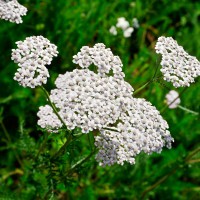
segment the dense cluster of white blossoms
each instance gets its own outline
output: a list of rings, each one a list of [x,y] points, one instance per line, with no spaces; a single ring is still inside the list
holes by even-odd
[[[17,23],[17,24],[22,23],[22,18],[20,17],[26,15],[27,11],[27,8],[18,3],[18,1],[16,0],[0,0],[0,18],[5,20],[9,20],[10,22]]]
[[[80,51],[78,54],[73,56],[73,62],[77,64],[81,67],[83,68],[87,68],[92,64],[94,64],[98,69],[98,75],[102,77],[106,77],[106,75],[112,72],[114,78],[123,79],[125,75],[124,74],[122,71],[122,63],[119,57],[120,56],[114,56],[110,48],[106,48],[104,44],[100,43],[98,43],[91,48],[87,46],[82,47]]]
[[[130,26],[130,23],[123,17],[121,17],[117,19],[117,23],[116,26],[111,26],[110,30],[109,30],[112,35],[117,35],[117,28],[118,28],[122,29],[124,37],[126,38],[131,37],[131,35],[134,30],[134,28],[139,28],[139,24],[137,19],[135,18],[133,18],[132,22],[132,26]]]
[[[128,83],[122,80],[112,77],[102,77],[88,69],[76,69],[71,72],[67,72],[63,75],[59,75],[55,82],[57,88],[52,90],[51,91],[50,98],[51,100],[59,110],[59,114],[64,121],[67,127],[71,130],[76,127],[80,127],[83,133],[87,133],[95,129],[100,129],[116,122],[119,117],[122,102],[129,98],[131,98],[133,89]],[[40,115],[40,119],[41,123],[44,116],[44,123],[48,123],[45,115],[43,116]]]
[[[167,37],[161,36],[163,37],[159,37],[155,47],[157,53],[162,55],[161,66],[162,64],[161,72],[162,72],[164,76],[164,80],[165,80],[172,83],[175,88],[179,87],[190,86],[190,83],[194,82],[194,78],[200,76],[200,62],[194,56],[190,56],[183,48],[183,47],[179,46],[175,40],[171,37]]]
[[[170,92],[166,94],[166,102],[170,109],[172,109],[177,108],[181,101],[180,100],[178,92],[174,91],[176,90],[170,90],[172,91],[168,91]]]
[[[50,132],[57,132],[57,128],[58,130],[61,126],[62,128],[62,124],[55,113],[53,111],[52,107],[48,105],[45,105],[40,107],[38,112],[37,115],[37,116],[42,119],[39,119],[38,121],[38,125],[43,128],[47,128],[45,129],[52,131]],[[55,128],[55,131],[54,130]]]
[[[41,85],[46,83],[49,76],[49,74],[48,69],[44,66],[46,65],[50,65],[52,58],[58,54],[57,47],[53,44],[50,43],[50,41],[42,36],[30,36],[32,37],[27,37],[24,41],[20,41],[16,42],[17,46],[17,49],[12,49],[12,55],[11,59],[16,63],[18,63],[19,67],[16,73],[15,72],[14,80],[18,81],[21,86],[25,87],[29,87],[34,88]]]
[[[134,158],[139,152],[143,151],[149,154],[153,152],[160,152],[163,146],[171,147],[171,143],[174,139],[169,134],[167,122],[163,120],[158,111],[149,103],[142,99],[137,99],[132,97],[133,88],[123,79],[124,75],[122,71],[122,64],[119,56],[114,56],[110,49],[105,48],[104,44],[99,43],[92,48],[84,46],[78,54],[73,57],[73,62],[79,64],[82,69],[76,69],[71,72],[67,72],[63,75],[59,75],[55,82],[56,89],[51,90],[50,97],[51,101],[55,104],[59,114],[63,120],[68,129],[72,130],[76,127],[81,127],[83,134],[93,130],[100,130],[100,135],[95,137],[95,144],[99,150],[96,158],[100,163],[100,165],[111,165],[115,163],[122,164],[126,161],[133,164],[135,162]],[[42,106],[38,113],[39,118],[38,125],[55,131],[63,126],[58,118],[48,106]],[[97,66],[97,74],[89,69],[90,64]]]
[[[168,146],[166,147],[171,148],[171,143],[174,139],[169,134],[167,121],[163,120],[158,111],[150,103],[143,99],[132,98],[123,106],[123,110],[120,114],[117,125],[109,127],[109,129],[105,129],[101,130],[101,134],[95,137],[95,145],[100,149],[96,157],[97,161],[99,161],[101,166],[112,165],[115,163],[123,165],[125,161],[134,164],[136,155],[143,151],[148,154],[155,152],[160,153],[163,146]]]

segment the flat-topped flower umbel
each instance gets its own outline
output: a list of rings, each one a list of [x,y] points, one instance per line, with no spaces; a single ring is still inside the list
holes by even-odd
[[[42,36],[33,36],[31,37],[27,37],[23,42],[21,41],[16,42],[18,48],[12,50],[12,55],[11,59],[16,63],[18,63],[19,67],[16,73],[15,72],[14,80],[18,81],[21,86],[25,87],[29,87],[34,88],[37,86],[41,86],[41,85],[46,83],[49,76],[49,74],[48,69],[44,66],[46,65],[50,65],[52,60],[55,55],[56,57],[58,53],[57,48],[55,45],[50,43],[50,41]]]
[[[171,149],[171,144],[174,140],[171,136],[168,130],[168,124],[161,116],[154,106],[153,106],[148,102],[144,99],[138,98],[133,98],[128,102],[126,102],[126,106],[123,106],[123,110],[121,112],[117,122],[114,126],[110,126],[108,130],[100,130],[101,134],[95,137],[95,144],[99,150],[98,154],[96,156],[97,161],[99,161],[101,166],[112,165],[116,163],[123,165],[125,161],[134,164],[135,162],[135,156],[140,153],[143,152],[150,154],[154,152],[160,153],[165,145],[166,146]]]
[[[11,22],[16,23],[18,24],[23,22],[21,16],[22,16],[26,15],[27,11],[27,8],[18,3],[18,1],[16,0],[0,0],[0,18],[6,20],[7,20]]]
[[[157,53],[162,55],[161,66],[162,66],[161,71],[163,73],[164,79],[165,80],[172,83],[174,87],[181,87],[190,86],[190,83],[194,82],[194,78],[200,76],[200,62],[194,56],[190,56],[183,48],[183,47],[178,45],[176,41],[171,37],[167,37],[161,36],[163,37],[159,37],[155,47]]]

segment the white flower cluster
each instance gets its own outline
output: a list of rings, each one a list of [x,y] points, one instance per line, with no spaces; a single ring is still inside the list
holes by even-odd
[[[97,66],[98,73],[101,77],[105,77],[107,73],[108,74],[111,73],[111,69],[114,76],[116,78],[118,78],[123,79],[125,75],[124,74],[122,71],[122,63],[119,57],[118,56],[114,56],[110,48],[105,48],[105,45],[101,43],[98,43],[92,48],[85,46],[81,48],[80,52],[78,52],[78,54],[73,56],[73,62],[79,65],[83,68],[88,68],[91,64],[95,64],[93,65]]]
[[[12,49],[12,55],[11,59],[16,63],[18,63],[19,67],[16,73],[15,72],[14,80],[18,81],[21,86],[25,87],[29,87],[34,88],[41,85],[46,83],[49,76],[49,74],[48,69],[44,66],[46,65],[50,65],[52,58],[58,54],[57,47],[53,44],[50,43],[50,41],[42,36],[34,36],[30,37],[27,37],[23,42],[21,41],[16,42],[18,48],[16,49]]]
[[[136,155],[143,151],[148,154],[155,152],[160,153],[165,145],[166,146],[171,149],[171,142],[173,142],[173,138],[169,134],[167,121],[163,120],[158,111],[148,102],[143,99],[133,98],[123,106],[123,110],[120,114],[117,125],[101,130],[101,134],[95,137],[95,145],[100,149],[96,157],[97,161],[103,166],[108,165],[112,165],[116,163],[123,165],[125,161],[134,164]]]
[[[133,89],[129,84],[122,80],[112,77],[107,77],[103,78],[88,69],[82,69],[80,70],[76,69],[71,72],[67,72],[63,75],[59,75],[55,82],[57,88],[52,90],[51,91],[50,100],[55,104],[59,111],[60,115],[70,131],[76,127],[80,127],[85,134],[95,129],[100,129],[109,125],[115,123],[119,116],[121,109],[121,102],[126,99],[131,97]],[[40,117],[40,121],[44,116],[44,123],[46,123],[45,115]]]
[[[44,106],[39,107],[39,110],[37,114],[38,117],[42,119],[39,119],[38,121],[38,125],[43,128],[45,128],[51,131],[56,132],[57,132],[57,128],[58,130],[61,126],[62,128],[62,124],[58,118],[54,112],[53,114],[53,109],[48,105]]]
[[[134,30],[134,28],[139,28],[139,24],[137,19],[135,17],[133,20],[133,24],[131,27],[128,21],[123,17],[121,17],[117,19],[117,23],[115,28],[115,26],[111,26],[110,30],[109,30],[112,35],[117,35],[117,28],[118,28],[122,29],[124,37],[126,38],[131,37],[131,35]]]
[[[56,88],[51,91],[50,98],[58,110],[58,112],[68,129],[72,130],[76,127],[81,127],[83,134],[93,130],[100,130],[100,135],[95,138],[95,144],[99,150],[96,159],[103,165],[111,165],[115,163],[122,164],[126,161],[130,163],[135,163],[134,157],[139,153],[143,151],[149,154],[153,152],[160,152],[163,146],[170,148],[173,140],[170,135],[168,130],[168,126],[165,120],[163,120],[156,109],[143,99],[136,99],[132,97],[133,88],[118,74],[122,74],[121,63],[119,57],[113,55],[110,49],[106,49],[104,44],[96,44],[93,48],[83,47],[79,53],[75,56],[73,61],[86,69],[76,69],[71,72],[67,72],[63,75],[59,75],[55,82]],[[59,120],[55,114],[53,117],[53,110],[46,107],[41,107],[38,115],[40,119],[37,124],[41,126],[50,128],[54,131],[63,125],[57,121]],[[87,68],[94,63],[99,71],[95,73]]]
[[[18,1],[16,0],[7,1],[5,0],[0,0],[0,18],[5,20],[9,20],[10,22],[17,23],[17,24],[22,23],[22,18],[20,17],[26,15],[27,11],[27,8],[18,3]]]
[[[162,72],[164,76],[164,80],[165,80],[172,83],[175,88],[179,87],[190,86],[190,83],[194,82],[194,78],[198,77],[200,74],[200,62],[194,56],[190,56],[187,52],[184,51],[183,47],[179,46],[175,40],[171,37],[167,37],[161,36],[163,37],[159,37],[155,47],[157,53],[162,55],[161,66],[162,64],[161,72]]]
[[[172,90],[167,94],[166,95],[166,102],[170,109],[172,109],[177,108],[181,101],[180,100],[178,92],[177,92],[173,90]]]

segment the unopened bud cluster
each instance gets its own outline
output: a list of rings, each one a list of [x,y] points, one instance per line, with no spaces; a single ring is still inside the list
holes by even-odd
[[[53,57],[58,55],[57,47],[53,44],[50,43],[50,41],[42,36],[33,36],[31,37],[27,37],[23,42],[21,41],[16,42],[17,46],[17,49],[13,49],[12,51],[12,55],[11,59],[16,63],[18,63],[19,67],[16,73],[15,72],[14,80],[18,81],[21,86],[25,87],[29,87],[34,88],[41,85],[46,83],[49,76],[49,74],[48,69],[44,66],[46,65],[50,65]]]
[[[22,23],[22,18],[20,17],[26,15],[27,11],[27,8],[18,3],[18,1],[16,0],[7,1],[5,0],[0,0],[0,18],[6,20],[11,21],[9,22],[18,23],[16,24]]]
[[[174,87],[181,87],[190,86],[190,83],[194,82],[194,78],[198,77],[200,74],[200,62],[194,56],[190,56],[183,48],[183,47],[179,46],[175,40],[171,37],[167,37],[161,36],[163,37],[159,37],[155,47],[157,53],[162,55],[161,66],[162,64],[161,72],[162,72],[164,76],[164,80],[165,80],[172,83]]]

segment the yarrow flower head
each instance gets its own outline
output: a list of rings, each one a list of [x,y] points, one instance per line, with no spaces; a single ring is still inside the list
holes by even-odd
[[[162,66],[161,71],[162,72],[164,76],[164,80],[165,80],[172,83],[174,87],[181,87],[190,86],[190,83],[194,82],[194,78],[198,77],[200,74],[200,62],[194,56],[190,56],[183,48],[183,47],[179,46],[175,40],[171,37],[165,37],[161,36],[163,37],[159,37],[155,47],[157,53],[162,55],[161,66]]]
[[[124,74],[122,71],[122,63],[119,57],[118,56],[114,56],[110,48],[105,48],[105,45],[101,43],[99,43],[93,46],[93,48],[91,48],[87,46],[82,47],[80,51],[77,55],[73,56],[73,62],[80,65],[80,67],[84,68],[88,68],[91,64],[94,64],[98,69],[98,75],[102,76],[100,77],[104,77],[107,75],[112,72],[115,75],[112,75],[116,78],[123,79],[125,75]]]
[[[21,86],[25,87],[29,87],[34,88],[41,85],[46,83],[49,76],[49,74],[48,69],[44,66],[46,65],[50,65],[53,57],[58,55],[57,47],[53,44],[50,43],[50,41],[42,36],[33,36],[31,37],[27,37],[23,42],[21,41],[16,42],[18,48],[12,50],[12,55],[11,59],[16,63],[18,63],[19,67],[16,73],[15,72],[14,80],[18,81]]]
[[[18,23],[16,24],[22,23],[22,18],[20,17],[26,15],[27,11],[27,8],[18,3],[18,1],[16,0],[0,0],[0,18],[6,20],[11,21],[9,22]]]
[[[181,101],[180,100],[178,92],[174,91],[176,90],[172,90],[167,94],[166,95],[166,102],[170,109],[172,109],[177,108]]]
[[[83,132],[87,133],[95,129],[100,129],[107,126],[107,125],[115,123],[119,116],[121,107],[121,101],[131,97],[133,89],[129,84],[122,80],[117,79],[113,77],[101,77],[88,69],[76,69],[71,72],[67,72],[63,75],[59,75],[55,82],[57,88],[52,90],[51,91],[50,99],[56,106],[59,110],[60,115],[69,129],[71,130],[76,127],[80,127]],[[40,116],[40,120],[44,117],[44,123],[46,123],[46,116]]]
[[[173,139],[169,134],[167,121],[163,120],[158,111],[149,103],[142,99],[136,99],[132,97],[133,88],[123,79],[124,75],[121,68],[122,64],[118,56],[114,56],[110,49],[105,48],[105,45],[100,43],[91,48],[86,46],[82,48],[80,52],[73,57],[73,62],[79,64],[82,69],[76,69],[71,72],[67,72],[63,75],[59,75],[55,82],[57,88],[50,91],[50,98],[56,107],[60,116],[67,127],[71,130],[77,127],[81,128],[83,133],[88,133],[89,131],[100,130],[100,135],[95,137],[95,144],[99,151],[96,158],[100,165],[111,165],[115,163],[122,164],[126,161],[132,164],[135,163],[135,156],[142,151],[149,154],[153,152],[161,152],[162,147],[166,146],[170,149]],[[39,118],[38,125],[44,128],[55,131],[62,127],[63,124],[58,122],[58,118],[48,106],[40,107],[38,114]],[[87,68],[92,64],[96,65],[98,69],[96,73]]]
[[[123,105],[123,110],[120,114],[117,125],[108,127],[107,129],[102,129],[100,135],[95,137],[95,144],[99,150],[98,154],[96,156],[97,161],[99,161],[101,166],[112,165],[116,163],[123,165],[125,161],[134,164],[135,162],[135,156],[141,152],[146,152],[144,153],[150,154],[154,152],[160,153],[165,145],[166,146],[171,149],[171,142],[173,142],[173,138],[169,134],[167,121],[163,120],[158,111],[150,103],[143,99],[132,98]]]

